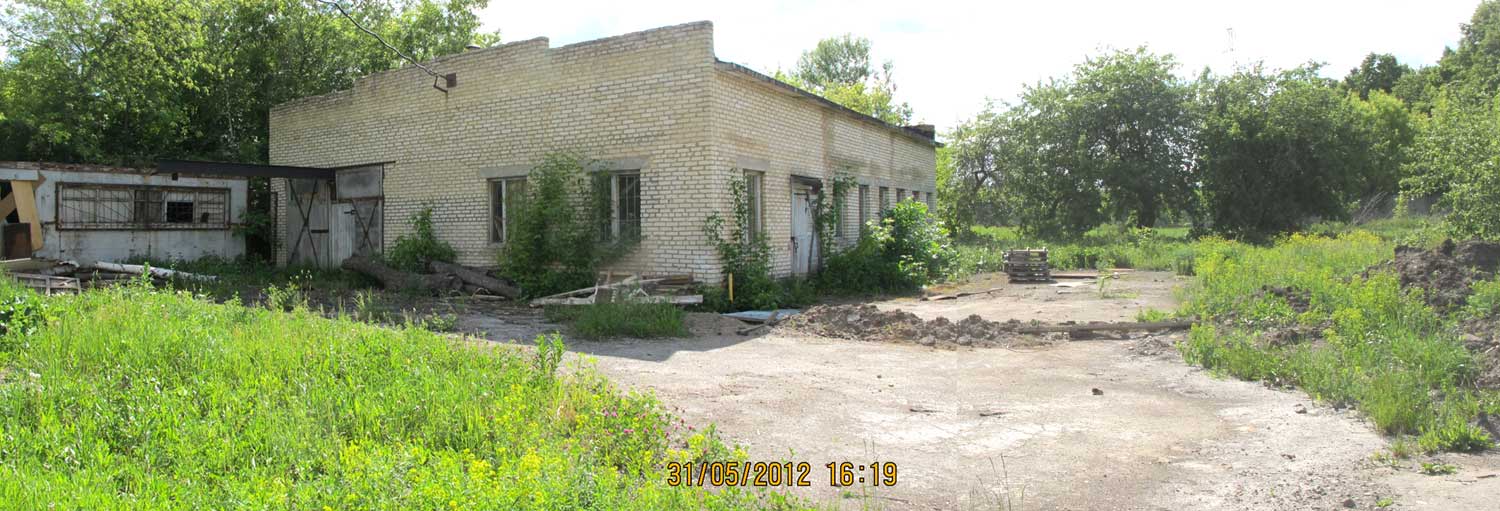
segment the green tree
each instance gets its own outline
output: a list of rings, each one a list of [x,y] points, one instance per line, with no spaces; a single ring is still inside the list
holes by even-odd
[[[1357,127],[1357,114],[1341,91],[1327,80],[1317,77],[1317,66],[1306,66],[1271,74],[1257,66],[1223,77],[1207,76],[1200,82],[1199,103],[1202,126],[1197,137],[1195,165],[1207,214],[1216,231],[1239,238],[1260,239],[1272,234],[1294,230],[1305,222],[1317,218],[1336,219],[1345,217],[1359,184],[1366,139]]]
[[[1439,64],[1443,87],[1458,86],[1472,89],[1473,93],[1489,97],[1500,91],[1500,0],[1484,0],[1476,9],[1470,22],[1461,26],[1462,36],[1456,49],[1446,51]]]
[[[1030,234],[1053,237],[1078,235],[1111,219],[1152,227],[1169,211],[1190,212],[1194,205],[1189,153],[1192,130],[1191,87],[1173,74],[1176,65],[1171,56],[1158,56],[1142,48],[1087,59],[1064,78],[1026,88],[1019,103],[1000,113],[990,108],[953,132],[953,174],[945,195],[963,206],[947,213],[959,226],[981,212],[1000,212]]]
[[[1406,203],[1437,198],[1438,210],[1445,212],[1449,228],[1455,236],[1500,239],[1500,97],[1484,98],[1460,92],[1472,92],[1461,88],[1443,93],[1437,98],[1430,117],[1420,123],[1405,169],[1408,176],[1403,182],[1402,198]]]
[[[1415,139],[1417,128],[1412,115],[1403,101],[1380,90],[1372,90],[1366,99],[1361,99],[1351,91],[1348,101],[1355,115],[1355,125],[1367,149],[1359,154],[1363,159],[1353,197],[1357,200],[1362,209],[1372,212],[1384,212],[1399,194],[1402,169],[1406,161],[1408,149]]]
[[[867,39],[846,34],[842,36],[823,39],[813,49],[803,53],[791,74],[778,71],[773,76],[779,80],[820,95],[836,103],[861,113],[875,117],[892,124],[903,125],[910,123],[913,114],[908,104],[894,101],[895,86],[892,77],[893,64],[887,61],[877,69],[871,62],[870,52],[871,42]]]
[[[326,5],[308,0],[17,0],[0,19],[0,42],[10,53],[0,64],[0,103],[6,108],[0,152],[29,159],[135,164],[166,157],[266,161],[269,109],[291,99],[348,88],[356,77],[399,66],[401,59]],[[355,19],[418,60],[458,52],[471,42],[496,42],[496,35],[479,33],[476,12],[489,0],[373,0],[348,3]]]
[[[1118,51],[1101,57],[1089,59],[1075,69],[1066,122],[1076,127],[1079,155],[1080,173],[1097,180],[1106,195],[1106,209],[1112,218],[1142,227],[1154,227],[1165,210],[1189,210],[1193,200],[1188,152],[1191,133],[1190,102],[1192,88],[1172,74],[1177,65],[1171,56],[1157,56],[1140,47],[1133,51]]]
[[[1364,59],[1359,66],[1351,70],[1342,83],[1349,90],[1355,92],[1363,99],[1367,99],[1372,91],[1392,92],[1403,77],[1412,71],[1409,66],[1399,63],[1393,55],[1370,53]]]
[[[1009,139],[1013,133],[1009,109],[996,110],[995,104],[990,104],[973,119],[961,123],[948,134],[949,143],[938,151],[937,182],[939,199],[937,214],[957,237],[967,236],[973,224],[1000,224],[1010,220],[1000,190],[1005,182],[1003,172],[1009,165],[1016,142]]]

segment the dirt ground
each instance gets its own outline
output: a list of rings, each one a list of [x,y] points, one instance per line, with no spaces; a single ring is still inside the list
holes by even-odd
[[[726,440],[746,446],[752,460],[809,462],[815,467],[812,487],[797,492],[845,508],[930,509],[1364,509],[1492,509],[1500,491],[1500,458],[1495,455],[1445,455],[1430,460],[1458,465],[1456,474],[1423,476],[1412,459],[1397,470],[1370,460],[1386,443],[1357,413],[1318,405],[1299,391],[1267,388],[1261,384],[1216,378],[1182,363],[1162,336],[1064,342],[1025,348],[941,348],[816,337],[781,328],[759,336],[738,336],[731,325],[698,315],[695,338],[665,340],[569,341],[570,350],[593,357],[601,370],[623,385],[653,393],[692,423],[714,423]],[[904,298],[874,303],[880,309],[904,309],[927,319],[978,315],[987,320],[1102,321],[1132,320],[1142,308],[1173,309],[1178,276],[1138,271],[1100,288],[1096,286],[1007,285],[1001,277],[980,277],[961,289],[999,291],[939,302]],[[556,328],[531,311],[497,309],[459,314],[458,328],[496,340],[525,339]],[[891,488],[831,488],[824,462],[897,462],[900,481]]]

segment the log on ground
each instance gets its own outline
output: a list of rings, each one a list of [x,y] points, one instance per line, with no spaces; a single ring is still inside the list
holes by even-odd
[[[369,257],[355,256],[347,259],[340,265],[343,269],[368,275],[380,281],[383,287],[390,290],[408,290],[433,294],[438,294],[458,291],[464,282],[451,275],[419,274],[397,270]]]

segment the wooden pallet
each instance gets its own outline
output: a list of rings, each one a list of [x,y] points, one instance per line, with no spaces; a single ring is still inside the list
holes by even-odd
[[[1009,250],[1004,255],[1004,270],[1012,282],[1043,282],[1051,280],[1050,268],[1048,262],[1048,252],[1045,248],[1041,249],[1029,249]]]
[[[75,294],[81,291],[81,287],[79,279],[71,277],[65,277],[35,274],[13,273],[9,275],[24,285],[25,285],[45,294],[71,293]]]

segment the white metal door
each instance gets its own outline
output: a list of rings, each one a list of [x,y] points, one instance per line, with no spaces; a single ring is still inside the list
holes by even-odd
[[[806,275],[813,266],[816,255],[816,236],[814,226],[813,195],[810,189],[802,186],[794,185],[791,200],[791,236],[792,274],[797,275]]]
[[[331,257],[330,266],[337,266],[353,255],[358,244],[360,234],[356,220],[354,203],[334,203],[331,208],[330,231],[329,235],[331,247],[330,253]]]

